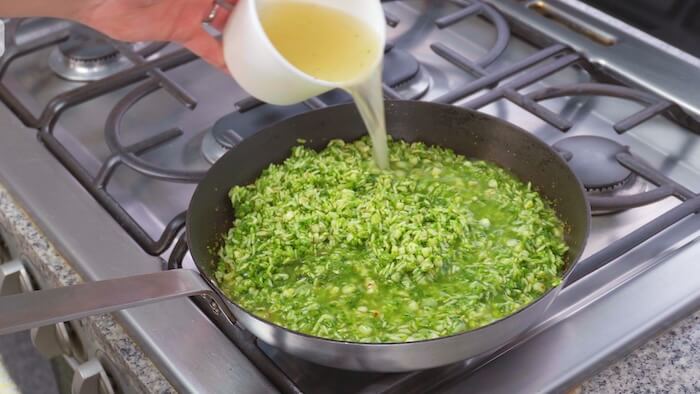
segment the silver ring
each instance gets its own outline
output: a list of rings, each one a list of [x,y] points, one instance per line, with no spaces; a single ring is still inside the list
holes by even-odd
[[[234,5],[225,0],[213,0],[212,7],[207,16],[203,21],[205,23],[211,23],[216,17],[218,13],[220,8],[222,8],[228,11],[233,11]]]

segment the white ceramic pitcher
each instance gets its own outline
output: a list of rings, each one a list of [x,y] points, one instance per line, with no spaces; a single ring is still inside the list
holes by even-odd
[[[338,84],[318,79],[303,72],[288,62],[275,48],[265,33],[258,15],[258,8],[265,6],[266,2],[290,0],[239,0],[223,31],[223,40],[225,60],[230,72],[240,85],[251,95],[264,102],[280,105],[288,105],[300,102],[336,88],[344,87]],[[384,15],[380,0],[292,0],[305,2],[333,8],[361,19],[376,31],[378,39],[383,49],[386,40]]]

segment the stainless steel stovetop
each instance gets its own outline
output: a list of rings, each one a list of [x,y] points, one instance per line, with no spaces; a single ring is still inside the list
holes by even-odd
[[[700,254],[700,218],[692,214],[700,209],[700,61],[574,1],[408,1],[386,3],[389,42],[384,73],[387,97],[436,101],[471,107],[513,122],[558,148],[585,177],[616,174],[590,191],[591,203],[598,208],[584,257],[590,265],[605,266],[564,289],[543,322],[525,335],[492,354],[439,369],[399,375],[362,374],[317,367],[256,343],[249,334],[222,319],[205,299],[177,300],[116,313],[120,322],[176,388],[185,392],[267,391],[274,387],[287,392],[419,392],[438,388],[443,391],[536,392],[566,389],[700,307],[700,269],[693,259]],[[349,100],[337,91],[291,107],[268,106],[249,98],[231,79],[174,45],[114,43],[62,21],[28,20],[7,22],[8,50],[0,61],[0,118],[6,128],[0,136],[0,182],[13,192],[65,257],[86,280],[99,280],[192,265],[181,240],[185,211],[195,184],[215,158],[258,129],[296,113]],[[604,137],[607,145],[581,149],[574,136]],[[600,156],[602,149],[611,146],[618,154]]]

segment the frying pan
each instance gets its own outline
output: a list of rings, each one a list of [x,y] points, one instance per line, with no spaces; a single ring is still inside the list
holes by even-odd
[[[187,242],[199,272],[182,269],[40,291],[0,298],[0,334],[36,327],[155,302],[179,296],[204,295],[212,297],[230,320],[242,326],[263,341],[293,355],[330,367],[377,372],[397,372],[429,368],[471,358],[505,344],[540,320],[561,287],[551,289],[535,301],[515,313],[474,330],[435,339],[404,343],[359,343],[330,340],[294,332],[251,314],[221,292],[212,278],[218,262],[217,253],[224,236],[234,223],[235,214],[227,194],[232,186],[252,183],[269,164],[283,162],[299,139],[305,140],[308,147],[320,150],[332,139],[356,140],[366,132],[354,105],[347,104],[313,111],[290,118],[259,132],[240,143],[213,165],[194,193],[187,215]],[[565,240],[569,247],[562,279],[571,275],[582,252],[588,235],[590,210],[581,185],[564,160],[547,145],[518,127],[487,115],[458,107],[422,102],[397,101],[386,104],[388,130],[394,138],[447,147],[466,157],[491,161],[509,170],[523,181],[530,182],[548,200],[565,226]]]

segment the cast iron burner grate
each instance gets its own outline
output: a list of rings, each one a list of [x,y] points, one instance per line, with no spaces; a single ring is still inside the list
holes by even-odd
[[[107,191],[107,186],[116,168],[124,164],[143,176],[174,182],[196,183],[203,172],[181,171],[160,167],[142,159],[139,155],[182,135],[179,129],[166,130],[127,147],[121,140],[121,120],[138,101],[163,88],[187,109],[193,109],[198,102],[163,72],[197,60],[196,56],[184,50],[168,53],[156,59],[148,59],[125,43],[108,41],[116,50],[133,64],[130,68],[55,96],[36,117],[4,84],[0,82],[0,98],[24,124],[37,130],[39,139],[134,239],[149,254],[160,255],[171,246],[184,225],[184,213],[179,214],[168,223],[157,240],[152,239],[139,224]],[[446,29],[458,22],[477,16],[492,23],[496,33],[493,47],[480,59],[468,59],[440,41],[430,45],[434,53],[475,78],[439,97],[434,101],[477,109],[502,99],[509,100],[563,132],[572,126],[571,121],[541,105],[540,101],[563,96],[590,95],[619,97],[640,103],[645,107],[617,122],[613,131],[623,133],[657,115],[661,115],[700,134],[700,124],[675,104],[649,93],[609,83],[584,83],[520,92],[536,82],[575,64],[593,75],[604,75],[605,71],[591,64],[583,56],[556,42],[551,42],[535,53],[508,65],[499,66],[495,63],[508,45],[511,30],[508,21],[491,6],[480,1],[453,0],[460,10],[434,21],[436,28]],[[626,150],[614,154],[616,162],[636,175],[655,185],[653,189],[635,195],[605,196],[589,194],[588,199],[593,207],[603,210],[629,209],[670,197],[678,198],[682,203],[581,262],[594,268],[601,267],[677,222],[700,210],[700,197],[664,176]],[[53,130],[61,115],[69,109],[140,81],[110,113],[105,132],[112,155],[104,162],[97,176],[90,174],[54,135]],[[273,383],[286,392],[296,392],[313,386],[313,375],[322,370],[311,368],[307,371],[290,368],[283,355],[273,355],[279,364],[271,361],[269,356],[274,350],[261,348],[250,334],[227,321],[206,298],[194,298],[202,309]],[[446,367],[413,373],[375,376],[365,374],[364,390],[375,392],[425,392],[455,377],[464,375],[475,367],[473,359]],[[16,40],[16,32],[24,20],[12,20],[7,25],[7,52],[0,61],[0,76],[4,75],[11,63],[18,58],[65,41],[70,33],[67,29],[20,44]],[[238,112],[222,120],[222,130],[232,129],[242,138],[247,131],[236,128],[233,117],[266,105],[251,98],[237,103]],[[179,268],[188,249],[182,236],[172,251],[168,268]],[[384,85],[385,96],[390,99],[413,98],[402,94],[403,81],[396,86]],[[325,107],[333,97],[326,96],[308,100],[302,109]],[[388,26],[397,26],[401,21],[395,15],[387,15]],[[418,73],[406,81],[414,81],[421,73],[420,63]],[[233,146],[237,140],[229,138],[225,142]],[[415,70],[415,65],[409,64],[406,70]],[[487,88],[486,93],[471,97]]]
[[[106,186],[117,167],[123,164],[130,164],[147,176],[155,175],[161,178],[179,180],[183,177],[195,182],[202,174],[186,174],[155,168],[139,160],[138,155],[155,148],[182,134],[180,130],[169,130],[126,147],[121,146],[115,127],[111,137],[107,137],[114,152],[104,163],[96,176],[92,176],[53,134],[53,130],[62,114],[68,109],[140,81],[149,80],[126,98],[133,99],[143,93],[163,88],[187,108],[192,109],[197,105],[195,99],[164,74],[163,72],[198,59],[195,55],[184,49],[173,52],[150,61],[145,57],[160,50],[166,44],[158,43],[149,44],[138,51],[128,44],[108,39],[110,45],[133,64],[130,68],[62,93],[52,98],[38,116],[34,115],[25,104],[0,82],[0,98],[8,107],[26,126],[39,130],[38,137],[55,156],[138,243],[148,254],[160,255],[171,245],[184,224],[184,214],[177,215],[167,226],[159,239],[154,240],[148,234],[106,190]],[[5,54],[0,60],[0,77],[5,74],[11,63],[17,59],[45,48],[65,42],[71,36],[69,28],[20,44],[16,40],[18,30],[28,19],[14,19],[6,24],[7,45]],[[117,110],[111,120],[116,124],[122,119]],[[132,104],[128,99],[121,106],[129,108]]]
[[[0,83],[0,98],[26,125],[39,130],[39,137],[52,152],[140,245],[148,254],[159,255],[169,248],[184,224],[184,212],[173,218],[167,225],[158,239],[153,239],[133,217],[107,191],[107,185],[116,168],[122,164],[145,176],[166,181],[196,183],[204,174],[200,171],[175,170],[151,164],[139,156],[146,151],[154,149],[184,133],[178,129],[166,130],[131,146],[125,146],[121,141],[120,124],[125,114],[141,100],[159,89],[165,89],[187,108],[192,110],[196,105],[195,99],[164,74],[164,71],[183,65],[197,58],[185,49],[149,61],[127,44],[110,40],[109,43],[135,65],[131,68],[56,96],[47,105],[37,118],[4,85]],[[484,89],[493,89],[461,105],[470,108],[477,109],[503,98],[512,101],[554,126],[564,131],[572,126],[569,122],[537,102],[550,98],[570,95],[593,94],[627,98],[643,103],[647,107],[614,125],[617,132],[624,132],[654,116],[660,114],[692,126],[694,130],[700,131],[700,127],[677,106],[647,93],[616,85],[602,84],[579,84],[535,91],[524,95],[517,91],[575,63],[594,72],[595,67],[563,45],[555,43],[519,61],[504,67],[494,67],[494,61],[504,52],[510,37],[510,27],[504,17],[491,6],[480,1],[453,0],[460,10],[433,21],[437,28],[445,29],[458,22],[477,15],[492,23],[497,33],[493,47],[478,60],[466,59],[444,43],[436,42],[430,45],[434,53],[477,78],[434,100],[443,103],[454,104]],[[126,86],[143,80],[147,80],[131,92],[114,108],[107,121],[106,140],[113,154],[102,166],[97,176],[92,176],[53,134],[53,129],[62,113],[68,109]],[[20,57],[68,39],[70,31],[66,30],[19,45],[14,38],[22,20],[12,20],[7,27],[8,45],[6,54],[0,61],[0,75],[4,74],[11,62]],[[226,126],[208,139],[210,143],[217,142],[207,155],[214,158],[237,140],[235,134],[242,135],[246,131]],[[308,100],[303,104],[310,109],[321,108],[330,104],[323,100],[338,99],[336,92]],[[235,104],[239,113],[243,114],[266,104],[249,97]],[[385,97],[389,99],[412,98],[402,96],[395,88],[384,83]],[[399,84],[397,88],[410,79],[416,65],[410,62],[405,76],[395,79]],[[389,26],[397,26],[401,20],[390,15]]]

